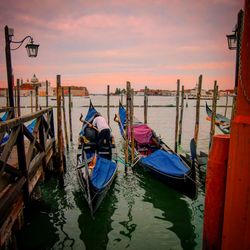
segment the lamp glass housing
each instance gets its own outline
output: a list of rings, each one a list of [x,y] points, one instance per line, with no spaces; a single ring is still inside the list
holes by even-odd
[[[232,33],[234,34],[227,35],[228,47],[230,50],[235,50],[237,47],[237,38],[236,33]]]
[[[38,53],[38,49],[39,45],[37,44],[30,43],[25,46],[25,47],[27,51],[29,57],[36,57]]]

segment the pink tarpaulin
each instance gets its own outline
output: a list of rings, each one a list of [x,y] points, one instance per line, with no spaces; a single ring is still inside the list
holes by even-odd
[[[140,125],[136,125],[133,127],[134,131],[134,137],[135,141],[136,141],[141,144],[145,144],[149,143],[152,136],[152,132],[151,128],[144,124]],[[130,127],[129,129],[129,138],[130,136]]]

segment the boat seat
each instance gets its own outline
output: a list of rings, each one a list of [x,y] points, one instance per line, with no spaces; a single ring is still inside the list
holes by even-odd
[[[88,142],[90,143],[85,143],[83,144],[83,148],[84,150],[95,149],[97,145],[95,142]]]
[[[112,151],[110,146],[108,145],[103,145],[103,146],[98,148],[98,154],[102,157],[107,159],[111,159],[112,155]]]
[[[86,139],[84,143],[83,144],[83,148],[86,150],[92,150],[96,149],[97,145],[96,140],[97,142],[97,131],[95,129],[88,127],[86,128],[85,128],[84,132],[84,136]]]

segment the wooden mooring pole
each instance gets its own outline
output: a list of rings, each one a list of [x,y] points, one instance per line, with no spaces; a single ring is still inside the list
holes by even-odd
[[[148,95],[147,86],[145,86],[144,93],[144,124],[147,124],[147,120],[148,106]]]
[[[130,119],[129,121],[130,116],[129,112],[130,106],[130,82],[127,81],[126,86],[126,119],[125,136],[125,153],[124,151],[125,159],[125,172],[127,172],[127,167],[129,159],[128,155],[129,141],[129,129]]]
[[[18,116],[21,116],[20,101],[20,81],[21,80],[17,79],[17,112]]]
[[[227,116],[228,100],[228,92],[227,90],[226,97],[225,110],[224,116]]]
[[[14,86],[14,96],[15,110],[15,115],[17,112],[17,86]]]
[[[59,75],[57,75],[57,80],[56,78],[57,86],[57,155],[58,155],[57,159],[57,163],[59,175],[59,182],[60,186],[64,186],[64,178],[63,180],[64,173],[63,160],[64,152],[63,143],[62,124],[61,102],[62,95],[61,80],[61,76]]]
[[[48,109],[48,80],[46,80],[46,106]]]
[[[133,165],[134,161],[134,156],[135,150],[134,139],[134,135],[133,120],[134,112],[133,101],[134,91],[132,88],[130,91],[130,131],[131,135],[130,133],[131,145],[131,161]]]
[[[64,132],[66,143],[66,149],[69,150],[69,143],[68,139],[67,124],[66,118],[65,105],[65,96],[64,89],[62,86],[61,90],[62,88],[62,101],[63,107],[62,105],[63,113],[63,118],[64,128]]]
[[[210,137],[209,148],[211,147],[212,139],[215,132],[215,125],[216,109],[217,102],[218,90],[217,81],[215,81],[214,84],[213,94],[212,109],[211,123],[210,130]]]
[[[110,127],[110,85],[107,85],[107,116],[108,124]]]
[[[182,84],[181,99],[181,109],[180,113],[179,128],[179,135],[178,144],[181,145],[182,131],[183,114],[184,106],[184,87]]]
[[[122,105],[123,105],[123,92],[121,92],[121,96],[120,100]]]
[[[69,101],[68,105],[69,113],[69,118],[70,134],[70,139],[71,143],[73,140],[72,125],[72,115],[71,111],[72,107],[71,90],[71,87],[69,87],[68,90],[68,96],[69,100],[67,101]]]
[[[179,115],[179,99],[180,85],[180,81],[178,78],[177,82],[177,86],[176,99],[176,114],[175,129],[175,151],[177,154],[178,148],[178,131]]]
[[[38,90],[39,86],[37,84],[35,87],[35,96],[36,104],[35,102],[36,107],[35,105],[36,111],[38,111],[38,105],[39,107],[38,97],[39,95]]]
[[[9,105],[9,92],[7,88],[6,90],[6,107],[10,106]]]
[[[31,103],[30,101],[31,105],[30,103],[31,107],[31,111],[33,114],[33,92],[31,89],[30,94],[30,99]]]
[[[199,127],[200,110],[200,101],[202,85],[202,75],[199,76],[198,87],[197,95],[196,108],[196,117],[195,124],[194,139],[196,143],[196,145],[198,145],[198,141]]]

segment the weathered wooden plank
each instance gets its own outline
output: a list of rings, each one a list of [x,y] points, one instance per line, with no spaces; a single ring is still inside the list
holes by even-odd
[[[28,168],[28,175],[29,179],[30,179],[34,176],[36,171],[37,171],[39,165],[41,164],[43,157],[45,157],[45,152],[41,152],[39,153],[32,159]]]
[[[12,130],[11,135],[10,133],[10,137],[7,144],[5,146],[1,155],[0,156],[0,160],[6,163],[8,158],[11,153],[12,149],[16,142],[17,137],[20,130],[20,127],[15,128],[17,129]]]
[[[46,141],[47,140],[49,133],[52,137],[52,134],[50,128],[51,115],[49,113],[47,119],[47,121],[43,116],[42,118],[42,122],[45,129],[45,133],[44,137]]]
[[[35,138],[29,131],[25,126],[23,126],[23,130],[24,134],[30,142],[33,142],[35,139],[35,145],[36,147],[40,152],[44,150],[43,149],[40,144],[39,144]]]
[[[44,120],[43,116],[41,116],[41,122],[39,126],[39,140],[40,144],[43,149],[44,152],[45,150],[45,140],[48,138],[45,135],[44,126],[44,122],[45,118]],[[46,168],[46,160],[44,156],[42,160],[42,164],[44,171]]]
[[[4,167],[4,170],[5,172],[10,174],[13,175],[17,176],[21,176],[21,172],[18,169],[11,165],[5,162],[0,159],[0,173]]]
[[[38,118],[33,131],[32,136],[33,136],[35,140],[32,141],[29,146],[26,158],[26,165],[29,166],[33,153],[35,143],[37,139],[38,134],[38,130],[41,122],[41,118]],[[43,147],[42,150],[44,150]]]
[[[12,204],[13,204],[18,196],[20,196],[20,193],[24,184],[26,180],[25,177],[22,177],[22,178],[15,182],[12,186],[8,193],[7,193],[1,198],[0,203],[0,224],[1,226],[6,217],[6,213],[8,213]]]
[[[45,153],[47,154],[48,151],[54,146],[55,142],[55,138],[51,138],[47,140],[45,146]]]
[[[12,186],[12,184],[8,183],[10,184],[5,185],[5,187],[1,190],[0,195],[0,199],[1,201],[2,197],[6,196],[4,195],[8,193]]]
[[[38,165],[38,167],[35,173],[32,177],[32,178],[29,179],[29,194],[31,194],[34,188],[37,184],[37,183],[43,174],[43,169],[42,165]]]
[[[52,146],[47,150],[49,151],[46,151],[46,168],[48,163],[49,162],[53,155],[53,151]]]
[[[52,107],[41,110],[37,112],[26,115],[16,118],[11,119],[0,123],[0,133],[12,128],[21,124],[29,121],[39,117],[44,114],[50,112],[48,111],[52,111]]]
[[[13,108],[11,107],[3,107],[5,108],[0,108],[0,113],[4,112],[13,111]]]
[[[21,196],[19,197],[18,197],[14,204],[13,202],[9,208],[9,212],[10,212],[8,216],[0,228],[0,247],[2,247],[6,241],[7,241],[11,234],[11,231],[16,221],[19,217],[22,212],[24,205],[23,201]]]

